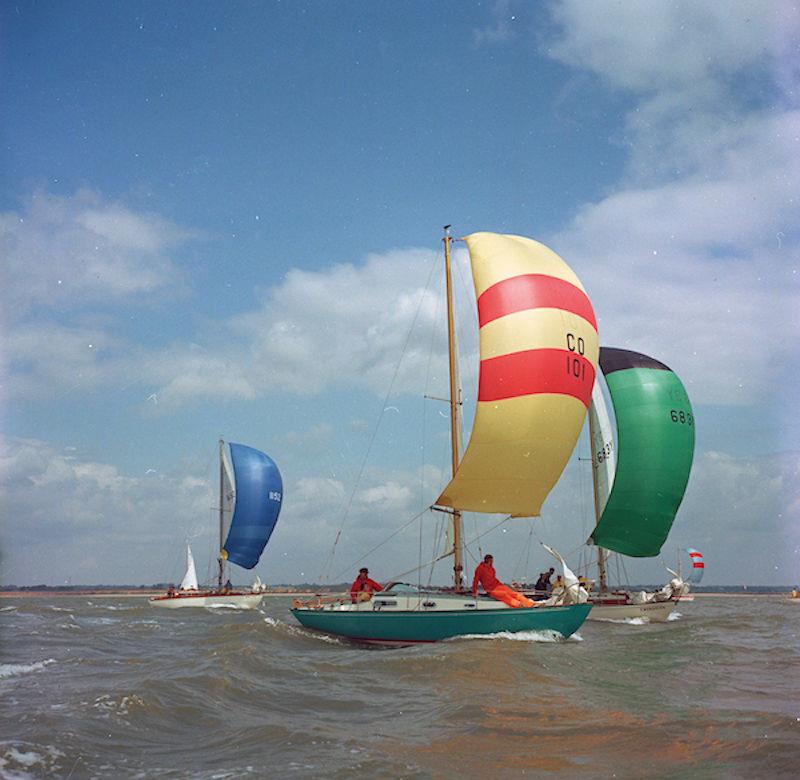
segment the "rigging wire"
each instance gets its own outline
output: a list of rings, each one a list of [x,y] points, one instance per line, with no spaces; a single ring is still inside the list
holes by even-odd
[[[407,521],[404,525],[397,529],[382,541],[350,564],[350,565],[337,574],[337,578],[344,576],[347,572],[351,572],[358,564],[362,562],[370,555],[379,549],[389,541],[400,533],[425,514],[429,510],[425,509]]]
[[[343,513],[341,522],[333,543],[331,550],[326,560],[320,580],[324,582],[332,567],[337,545],[341,536],[342,532],[360,482],[384,415],[401,365],[409,344],[412,333],[416,325],[425,295],[429,288],[434,269],[434,263],[431,263],[431,267],[426,284],[419,297],[415,313],[403,344],[400,356],[395,366],[393,374],[381,406],[381,410],[373,430],[369,443],[362,461],[354,484]]]

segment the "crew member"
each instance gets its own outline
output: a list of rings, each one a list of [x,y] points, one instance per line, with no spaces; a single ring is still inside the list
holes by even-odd
[[[535,585],[536,597],[538,599],[546,599],[551,591],[552,587],[550,580],[555,571],[552,566],[547,572],[540,573],[539,577]]]
[[[523,595],[498,580],[493,564],[493,555],[487,554],[475,570],[472,589],[474,598],[477,598],[479,583],[490,597],[503,602],[514,608],[523,607],[534,607],[535,603]]]
[[[383,590],[383,586],[368,577],[369,573],[367,568],[363,567],[359,571],[358,575],[352,584],[350,591],[351,599],[353,603],[371,598],[372,594]]]

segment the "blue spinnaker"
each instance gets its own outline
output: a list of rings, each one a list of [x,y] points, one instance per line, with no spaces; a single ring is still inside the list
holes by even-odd
[[[223,549],[228,561],[246,569],[251,569],[257,564],[277,522],[282,502],[282,479],[276,463],[265,453],[244,445],[229,443],[235,479],[235,508],[227,538]]]

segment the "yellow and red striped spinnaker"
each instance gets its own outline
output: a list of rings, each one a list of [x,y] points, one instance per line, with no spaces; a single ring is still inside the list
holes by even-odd
[[[454,476],[437,501],[438,505],[469,511],[527,516],[537,516],[545,499],[558,480],[574,448],[583,425],[594,384],[599,352],[597,326],[592,305],[578,277],[557,254],[539,242],[518,236],[480,232],[466,236],[477,300],[480,331],[480,368],[477,406],[470,442]]]

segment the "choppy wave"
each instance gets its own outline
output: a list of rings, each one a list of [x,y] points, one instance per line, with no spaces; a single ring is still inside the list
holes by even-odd
[[[54,778],[217,780],[229,777],[287,777],[300,779],[401,778],[420,780],[483,777],[504,780],[520,777],[588,780],[600,776],[651,778],[695,776],[703,766],[703,778],[762,777],[795,779],[800,759],[797,703],[800,699],[797,608],[765,598],[699,599],[685,606],[679,622],[626,625],[587,623],[566,642],[546,632],[503,633],[375,651],[301,627],[290,614],[291,597],[267,597],[258,611],[157,610],[143,598],[90,604],[63,596],[57,612],[35,598],[20,599],[15,612],[4,613],[3,658],[16,661],[0,667],[0,778]],[[66,631],[77,620],[81,630]]]
[[[550,630],[543,630],[539,631],[527,631],[513,632],[503,631],[490,634],[469,634],[451,638],[445,641],[484,640],[504,640],[526,642],[557,643],[567,641],[562,635],[557,632]],[[577,641],[582,641],[580,637],[576,637]]]
[[[141,608],[137,606],[127,606],[108,604],[97,604],[87,600],[86,604],[96,609],[102,609],[112,611],[126,611],[137,610]]]
[[[26,743],[0,742],[0,775],[6,780],[25,780],[51,775],[61,769],[60,761],[65,755],[62,751],[51,745],[38,746]]]
[[[56,663],[55,659],[50,658],[43,661],[30,664],[0,664],[0,679],[26,674],[42,670],[47,666],[51,664]]]

